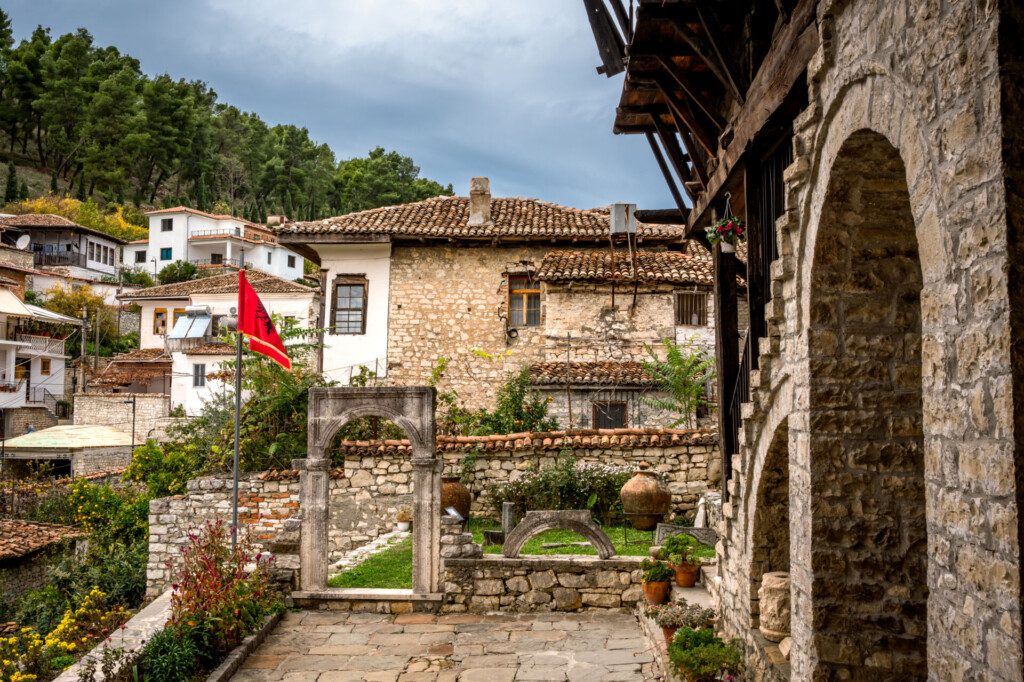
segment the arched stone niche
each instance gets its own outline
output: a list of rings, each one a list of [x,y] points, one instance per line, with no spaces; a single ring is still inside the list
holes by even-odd
[[[347,388],[312,388],[309,392],[307,457],[300,472],[302,530],[300,551],[301,587],[304,592],[326,589],[328,561],[328,537],[330,445],[337,431],[348,422],[359,417],[374,416],[389,419],[403,429],[412,445],[413,487],[413,592],[423,594],[438,593],[440,584],[440,498],[442,463],[435,450],[435,413],[436,391],[431,387],[391,387]]]
[[[539,533],[554,529],[567,529],[584,536],[595,548],[600,559],[609,559],[615,555],[614,546],[606,534],[592,519],[590,510],[571,510],[569,511],[529,511],[524,518],[513,530],[503,544],[503,555],[508,558],[517,558],[524,544]]]

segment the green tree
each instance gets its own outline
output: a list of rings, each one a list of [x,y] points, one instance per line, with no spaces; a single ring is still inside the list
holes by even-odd
[[[452,185],[445,187],[434,181],[419,177],[419,167],[414,164],[411,158],[403,156],[394,151],[386,152],[381,146],[369,151],[368,157],[349,159],[341,162],[334,177],[333,188],[333,206],[337,213],[346,213],[395,204],[417,201],[436,196],[453,194]]]
[[[195,264],[185,261],[175,261],[162,268],[158,274],[157,279],[161,285],[168,284],[196,279],[198,275],[198,269]]]
[[[30,198],[30,193],[29,188],[26,181],[23,180],[20,185],[19,192],[19,199],[23,201]]]
[[[99,324],[101,355],[112,355],[111,345],[116,343],[118,335],[117,318],[116,311],[106,305],[101,295],[93,293],[90,287],[84,285],[67,288],[58,285],[46,292],[46,298],[43,304],[46,309],[77,319],[88,318],[91,331],[98,318]],[[68,350],[73,355],[78,356],[79,344],[69,344]],[[93,342],[94,332],[90,331],[88,339],[90,346]],[[107,348],[105,354],[102,348]]]
[[[19,197],[19,188],[15,165],[12,159],[7,164],[7,176],[4,195],[4,204],[9,204],[18,201]]]
[[[707,406],[707,386],[715,377],[715,360],[714,356],[692,345],[682,346],[667,338],[661,342],[665,352],[665,360],[661,359],[652,347],[644,346],[649,358],[642,362],[643,370],[656,381],[665,397],[647,397],[647,402],[654,407],[675,413],[679,417],[669,425],[675,427],[683,425],[691,428],[696,426],[696,412],[698,407]]]

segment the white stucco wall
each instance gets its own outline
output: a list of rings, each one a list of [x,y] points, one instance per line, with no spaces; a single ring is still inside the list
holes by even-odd
[[[182,406],[188,416],[195,416],[202,412],[204,405],[227,388],[221,379],[206,379],[204,387],[194,387],[194,365],[201,364],[205,365],[204,371],[206,375],[219,371],[222,361],[233,359],[231,355],[216,356],[206,355],[188,355],[182,352],[174,352],[172,358],[171,408]]]
[[[331,308],[334,297],[333,284],[335,277],[340,274],[363,275],[368,280],[366,333],[359,335],[336,335],[329,332],[325,333],[323,369],[328,378],[346,384],[351,374],[361,365],[377,370],[378,376],[385,376],[388,344],[388,318],[390,287],[390,244],[345,244],[341,245],[313,245],[321,256],[321,267],[327,283],[327,299],[325,303],[325,318],[321,325],[329,330],[331,323]]]

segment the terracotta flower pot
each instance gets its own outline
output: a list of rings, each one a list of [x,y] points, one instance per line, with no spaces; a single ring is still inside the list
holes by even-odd
[[[465,519],[469,518],[472,501],[472,496],[469,490],[460,482],[458,477],[442,477],[441,502],[441,512],[443,516],[447,508],[452,507]]]
[[[678,627],[670,627],[662,626],[661,629],[667,645],[671,644]]]
[[[671,492],[655,473],[649,470],[649,465],[642,463],[638,472],[621,488],[620,495],[624,512],[634,528],[638,530],[653,530],[668,512],[671,504]]]
[[[675,573],[675,580],[677,585],[681,587],[694,587],[700,567],[696,565],[685,563],[671,565]]]
[[[660,581],[656,582],[646,582],[642,583],[642,587],[645,598],[649,604],[654,605],[663,604],[668,601],[671,590],[671,583],[667,581]]]

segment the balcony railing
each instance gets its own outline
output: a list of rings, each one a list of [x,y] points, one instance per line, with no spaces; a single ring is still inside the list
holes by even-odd
[[[39,266],[67,266],[87,267],[87,262],[84,254],[73,252],[34,252],[34,265]]]
[[[201,268],[209,268],[226,267],[237,268],[240,266],[239,259],[231,258],[224,258],[207,258],[191,259],[190,262]]]
[[[194,230],[189,234],[190,238],[229,238],[234,237],[247,239],[252,241],[269,242],[274,241],[271,237],[256,230],[248,230],[244,231],[239,227],[234,228],[220,228],[200,230]]]
[[[32,351],[43,354],[60,355],[65,355],[65,340],[57,338],[46,336],[22,333],[16,334],[16,341],[29,343]]]

